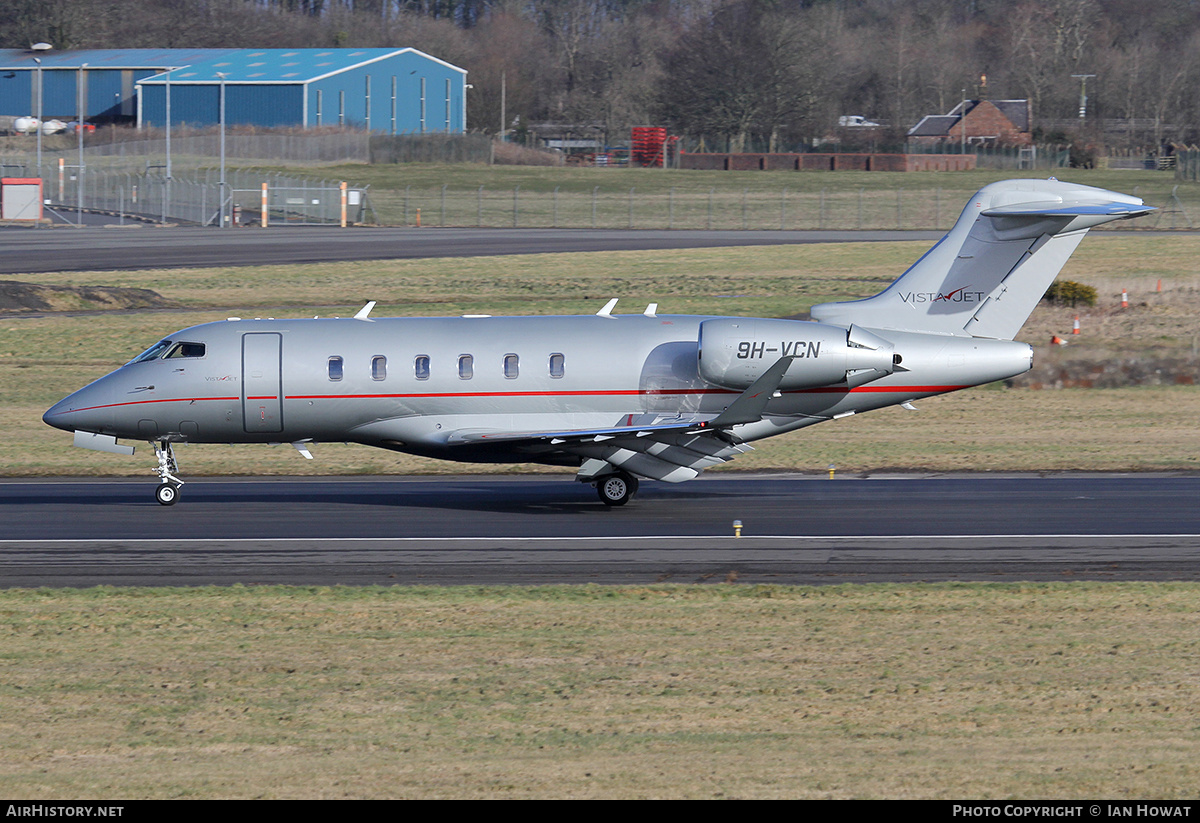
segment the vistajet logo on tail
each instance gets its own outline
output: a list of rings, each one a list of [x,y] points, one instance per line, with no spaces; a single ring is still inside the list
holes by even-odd
[[[948,293],[934,292],[899,292],[900,299],[907,304],[920,304],[940,302],[969,303],[980,303],[986,293],[982,291],[968,291],[969,286],[960,288]]]

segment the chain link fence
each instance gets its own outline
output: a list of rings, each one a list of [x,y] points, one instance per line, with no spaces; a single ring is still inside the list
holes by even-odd
[[[580,190],[435,186],[388,189],[343,188],[340,181],[307,179],[265,170],[231,169],[222,188],[218,170],[198,170],[169,180],[159,173],[99,172],[87,168],[81,178],[77,167],[65,165],[60,172],[44,176],[45,195],[55,219],[75,223],[80,214],[105,214],[117,219],[206,225],[261,225],[265,215],[267,226],[310,224],[341,225],[345,201],[345,223],[422,227],[649,229],[686,230],[949,230],[960,215],[965,195],[958,189],[910,188],[883,191],[867,189],[778,190],[676,187],[651,191],[611,186]],[[1149,191],[1130,190],[1159,211],[1139,221],[1113,223],[1103,230],[1196,227],[1193,218],[1200,218],[1200,190],[1193,186],[1168,185]],[[5,176],[36,176],[35,171],[4,163]]]
[[[859,191],[779,192],[680,189],[643,193],[634,188],[619,190],[593,188],[591,192],[533,191],[516,188],[500,190],[481,187],[465,190],[444,186],[434,189],[409,187],[372,193],[372,204],[381,222],[395,225],[545,228],[762,230],[900,228],[905,229],[948,228],[961,211],[961,198],[945,196],[940,189],[887,193]]]
[[[293,166],[370,162],[370,135],[362,132],[318,132],[290,134],[226,134],[225,139],[225,155],[242,166],[285,165]],[[88,139],[85,148],[86,164],[111,170],[144,171],[147,166],[167,165],[168,146],[165,136],[153,136],[142,139],[104,141],[105,132],[101,131]],[[184,133],[171,136],[170,153],[173,172],[212,165],[221,153],[221,138],[218,132]],[[76,150],[70,148],[45,152],[48,163],[54,166],[60,156],[70,159]]]
[[[517,187],[502,189],[479,187],[464,189],[445,185],[371,191],[371,203],[378,220],[384,224],[429,227],[556,228],[715,230],[949,230],[958,218],[969,193],[937,187],[881,191],[864,188],[808,190],[704,189],[673,187],[666,191],[640,192],[634,187],[625,189],[593,187],[590,191],[535,191]],[[1170,191],[1169,185],[1165,191],[1131,192],[1159,209],[1154,218],[1110,224],[1104,230],[1191,226],[1189,215],[1200,215],[1200,191]]]
[[[52,221],[82,222],[82,214],[103,214],[122,222],[138,220],[162,223],[182,223],[206,226],[237,225],[266,225],[324,224],[329,225],[377,223],[366,188],[349,187],[338,181],[305,179],[265,170],[247,169],[227,169],[223,186],[219,169],[192,169],[168,179],[159,166],[144,172],[120,171],[68,163],[64,160],[48,170],[44,164],[41,175],[46,212]],[[0,163],[4,176],[39,178],[36,165],[6,161]]]

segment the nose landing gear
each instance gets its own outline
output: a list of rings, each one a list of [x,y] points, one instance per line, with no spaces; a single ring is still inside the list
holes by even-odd
[[[161,483],[155,490],[155,497],[160,504],[166,506],[174,505],[178,500],[180,487],[185,483],[174,475],[178,468],[170,441],[152,441],[159,465],[155,472],[160,477]]]

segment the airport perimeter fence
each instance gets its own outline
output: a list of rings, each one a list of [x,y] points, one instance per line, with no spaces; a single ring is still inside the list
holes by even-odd
[[[346,223],[420,227],[652,229],[693,230],[949,230],[960,215],[966,195],[962,191],[928,187],[882,191],[863,188],[783,191],[678,188],[641,192],[634,187],[594,187],[588,191],[441,187],[374,189],[346,187]],[[81,212],[107,214],[119,223],[133,220],[222,226],[222,190],[217,169],[201,170],[169,180],[160,175],[86,171],[81,189],[76,168],[44,179],[50,217],[57,222],[76,222]],[[263,170],[227,170],[225,225],[261,225],[263,185],[267,186],[267,225],[340,225],[343,196],[340,181],[307,179]],[[1190,186],[1169,185],[1153,191],[1129,191],[1158,209],[1153,215],[1139,220],[1109,224],[1101,230],[1194,228],[1200,216],[1200,190]]]
[[[456,188],[445,185],[433,188],[415,187],[371,191],[371,205],[382,224],[427,227],[561,228],[705,230],[948,230],[959,217],[968,193],[932,188],[881,191],[862,188],[789,191],[672,188],[667,191],[640,192],[635,188],[595,187],[590,191],[536,191],[520,189]],[[1172,193],[1169,188],[1140,195],[1160,210],[1154,218],[1110,224],[1105,229],[1179,228],[1192,226],[1190,215],[1200,216],[1200,191]]]
[[[107,215],[118,225],[128,222],[182,223],[206,226],[261,225],[265,214],[268,225],[341,225],[379,222],[370,205],[367,188],[344,186],[341,181],[305,179],[265,170],[247,169],[227,169],[224,187],[218,169],[192,169],[186,175],[169,178],[160,173],[134,173],[86,168],[81,175],[78,165],[64,165],[42,173],[45,216],[53,222],[66,223],[83,222],[83,215]],[[3,176],[33,178],[39,177],[35,167],[0,161]]]
[[[404,133],[392,135],[353,131],[316,132],[312,133],[280,134],[226,134],[225,155],[239,165],[310,165],[355,163],[456,162],[491,163],[493,158],[494,140],[485,134]],[[133,171],[148,164],[165,164],[168,146],[164,137],[107,143],[92,139],[84,148],[89,162],[113,170]],[[177,169],[211,165],[221,152],[219,133],[173,135],[171,142],[172,166]],[[70,149],[52,154],[70,156]]]
[[[318,133],[308,134],[227,134],[225,138],[225,156],[240,166],[309,165],[370,162],[370,135],[362,132]],[[102,131],[98,138],[90,138],[84,147],[85,163],[112,171],[136,172],[167,165],[167,142],[164,136],[104,143]],[[211,166],[222,152],[219,132],[205,133],[173,135],[170,144],[173,174],[192,168]],[[44,165],[56,166],[60,156],[69,164],[78,162],[77,148],[44,151]]]
[[[1177,149],[1174,154],[1175,160],[1175,175],[1177,180],[1192,182],[1200,182],[1200,147],[1191,146],[1183,149]]]
[[[434,189],[413,187],[372,191],[372,206],[384,224],[430,227],[653,229],[748,230],[937,228],[952,225],[961,207],[960,198],[945,196],[939,189],[908,192],[825,191],[819,192],[783,191],[671,189],[667,191],[638,192],[636,188],[593,188],[590,192],[522,190],[519,186],[509,189],[455,189],[445,185]]]

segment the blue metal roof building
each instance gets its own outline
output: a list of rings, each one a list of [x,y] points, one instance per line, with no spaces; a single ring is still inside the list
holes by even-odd
[[[64,52],[50,51],[0,50],[0,116],[36,115],[39,77],[42,85],[42,109],[45,119],[74,120],[79,112],[79,83],[82,73],[84,120],[135,122],[137,115],[136,83],[172,67],[215,57],[235,51],[230,49],[144,49],[140,50],[84,50]]]
[[[246,49],[211,57],[141,81],[140,124],[159,126],[165,125],[167,85],[171,88],[171,121],[201,127],[219,122],[219,93],[223,74],[226,98],[226,123],[269,127],[346,125],[384,133],[465,131],[465,70],[411,48],[399,49]]]
[[[0,51],[0,115],[18,116],[36,114],[39,75],[44,118],[74,119],[79,106],[79,81],[83,77],[84,119],[135,122],[140,126],[166,126],[168,93],[171,125],[212,126],[219,122],[220,86],[225,85],[226,124],[268,127],[349,126],[384,133],[464,132],[466,71],[415,49],[238,49],[92,50],[69,52]]]

